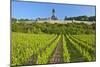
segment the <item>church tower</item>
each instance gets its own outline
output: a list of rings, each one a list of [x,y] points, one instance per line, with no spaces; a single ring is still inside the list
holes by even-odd
[[[55,9],[52,9],[52,16],[55,16]]]
[[[55,9],[52,9],[52,13],[51,20],[57,20],[56,16],[55,15]]]

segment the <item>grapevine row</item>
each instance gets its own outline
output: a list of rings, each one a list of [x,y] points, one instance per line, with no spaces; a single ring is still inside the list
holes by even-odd
[[[46,47],[52,40],[53,39],[56,37],[53,33],[53,35],[48,35],[44,34],[40,35],[30,34],[16,33],[13,33],[12,36],[12,45],[13,43],[12,50],[12,65],[23,65],[21,64],[26,63],[33,54],[39,54],[40,48],[42,49]]]
[[[86,57],[87,61],[91,61],[95,60],[95,56],[90,55],[90,54],[86,49],[81,47],[78,43],[74,42],[67,34],[66,36],[69,40],[74,46],[76,49],[80,51],[80,52],[84,57],[85,59]]]
[[[47,64],[49,60],[49,58],[53,52],[56,47],[59,40],[61,36],[60,34],[57,39],[49,46],[51,47],[46,48],[46,51],[42,53],[42,56],[38,55],[38,64]]]
[[[66,43],[64,35],[63,36],[63,52],[64,62],[70,62],[70,56]]]

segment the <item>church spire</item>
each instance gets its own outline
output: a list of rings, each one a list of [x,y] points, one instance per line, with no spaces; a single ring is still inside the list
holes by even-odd
[[[55,15],[55,9],[53,7],[52,12],[51,20],[57,20],[56,16]]]
[[[52,9],[52,16],[55,16],[55,9]]]

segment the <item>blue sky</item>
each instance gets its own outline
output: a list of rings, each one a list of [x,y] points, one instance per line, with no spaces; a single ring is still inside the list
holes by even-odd
[[[65,16],[69,17],[78,16],[84,15],[91,16],[95,16],[95,7],[93,6],[87,6],[73,5],[69,4],[71,5],[67,4],[61,4],[47,3],[43,3],[29,2],[21,2],[19,1],[15,2],[17,1],[12,1],[12,17],[20,19],[20,18],[29,19],[35,19],[39,17],[45,18],[45,17],[49,18],[47,17],[51,17],[52,9],[54,8],[56,12],[56,16],[60,19],[64,19]]]

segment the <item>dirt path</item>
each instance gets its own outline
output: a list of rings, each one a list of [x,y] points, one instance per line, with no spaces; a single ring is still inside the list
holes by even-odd
[[[50,60],[49,63],[54,64],[58,63],[62,63],[63,61],[63,46],[62,37],[61,37],[58,42],[57,45],[57,46],[53,54],[53,55]]]

